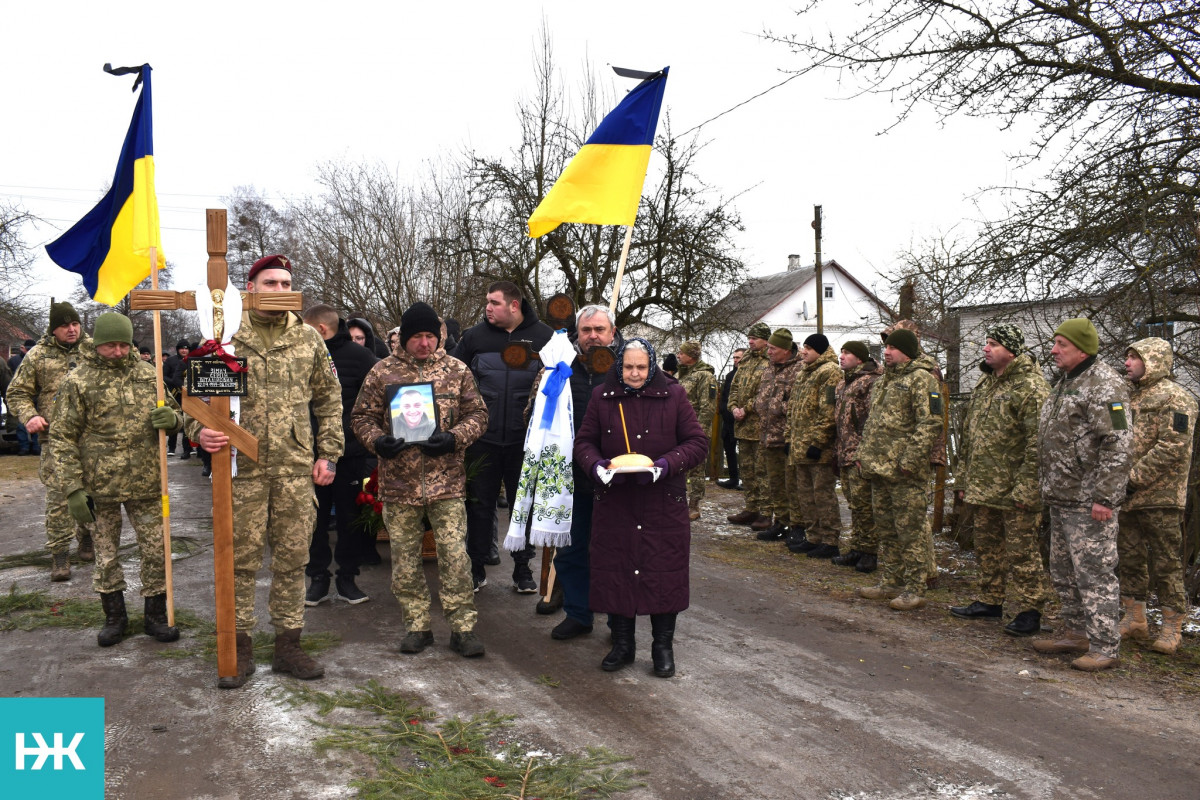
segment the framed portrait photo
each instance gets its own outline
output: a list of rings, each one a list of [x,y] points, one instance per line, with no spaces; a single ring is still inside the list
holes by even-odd
[[[388,384],[385,389],[385,397],[388,407],[391,434],[395,437],[409,443],[423,442],[429,439],[432,434],[440,429],[440,422],[437,406],[434,400],[434,390],[432,382],[422,382],[407,384]]]

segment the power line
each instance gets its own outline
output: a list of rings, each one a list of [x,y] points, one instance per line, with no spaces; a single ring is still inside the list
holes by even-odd
[[[782,81],[744,100],[708,119],[696,125],[679,135],[681,137],[693,132],[710,123],[753,101],[803,75],[805,73],[795,73]]]

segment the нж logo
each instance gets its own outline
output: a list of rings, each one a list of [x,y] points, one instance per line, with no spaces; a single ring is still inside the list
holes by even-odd
[[[86,769],[77,754],[76,749],[84,738],[85,733],[75,733],[69,746],[63,747],[64,733],[54,733],[52,737],[54,743],[52,747],[47,744],[41,733],[32,733],[33,740],[37,743],[36,747],[25,747],[25,733],[17,732],[15,736],[15,769],[24,771],[27,757],[32,756],[36,757],[31,770],[41,770],[48,758],[54,758],[53,770],[62,770],[64,757],[68,759],[75,770],[82,771]]]

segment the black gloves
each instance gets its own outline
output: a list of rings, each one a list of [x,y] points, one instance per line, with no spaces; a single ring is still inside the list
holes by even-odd
[[[823,450],[814,446],[808,446],[805,457],[810,460],[819,460]]]
[[[374,443],[374,448],[378,456],[385,458],[392,459],[398,456],[405,446],[405,441],[389,435],[378,437]]]
[[[424,442],[418,443],[421,448],[429,455],[436,456],[450,453],[454,451],[456,446],[456,439],[452,433],[439,431],[433,434]]]

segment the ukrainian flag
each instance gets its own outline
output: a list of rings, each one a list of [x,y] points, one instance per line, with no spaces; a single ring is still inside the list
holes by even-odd
[[[111,188],[97,206],[58,239],[45,247],[50,258],[61,267],[82,276],[85,287],[94,300],[113,307],[150,274],[150,247],[157,248],[158,269],[165,268],[165,258],[161,249],[158,208],[155,194],[151,94],[151,67],[146,63],[139,69],[142,87],[122,149]]]
[[[553,230],[563,222],[622,225],[634,224],[648,165],[667,78],[668,67],[639,83],[605,118],[571,161],[528,220],[530,238],[537,238]]]

